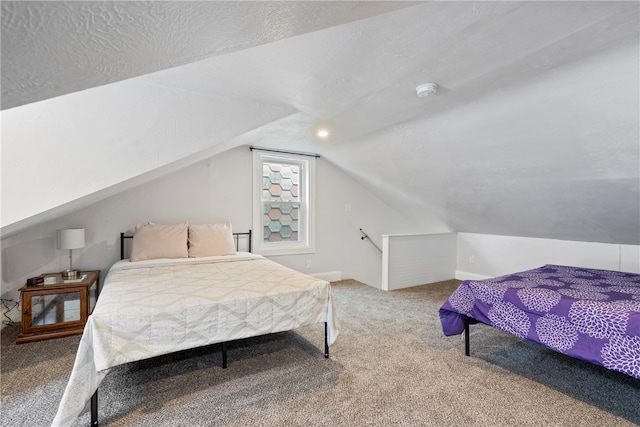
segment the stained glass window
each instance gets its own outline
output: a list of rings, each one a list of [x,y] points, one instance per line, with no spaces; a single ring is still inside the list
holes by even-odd
[[[254,152],[254,176],[256,188],[254,211],[254,230],[256,230],[255,246],[256,252],[266,254],[282,254],[305,253],[313,252],[313,188],[312,183],[315,161],[314,157],[284,154],[273,154],[261,152]]]
[[[300,175],[300,169],[298,165],[269,162],[264,162],[262,177],[263,224],[264,228],[263,239],[270,242],[281,241],[298,241],[300,201],[299,195]]]

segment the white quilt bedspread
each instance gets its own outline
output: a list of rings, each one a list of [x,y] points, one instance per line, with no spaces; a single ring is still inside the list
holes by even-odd
[[[241,253],[232,256],[131,263],[127,260],[116,263],[109,272],[95,308],[88,320],[81,339],[73,369],[53,424],[57,426],[69,425],[84,411],[88,409],[90,399],[107,372],[113,366],[195,347],[288,330],[311,324],[327,322],[327,339],[330,346],[338,334],[330,286],[328,282],[300,273],[254,254]]]

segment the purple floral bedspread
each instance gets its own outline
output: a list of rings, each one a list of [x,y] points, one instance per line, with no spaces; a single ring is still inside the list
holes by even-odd
[[[462,333],[464,329],[464,315],[519,337],[537,342],[565,354],[582,359],[631,376],[640,379],[640,274],[553,265],[546,265],[540,268],[485,280],[464,281],[439,310],[439,314],[444,334],[448,336]]]

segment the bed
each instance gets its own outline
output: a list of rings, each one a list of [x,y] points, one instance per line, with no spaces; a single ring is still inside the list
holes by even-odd
[[[640,274],[555,265],[545,265],[539,268],[484,280],[464,280],[438,311],[445,336],[465,333],[465,354],[469,357],[469,325],[481,322],[521,338],[539,343],[557,351],[640,379]]]
[[[205,252],[196,257],[156,258],[155,246],[158,242],[152,240],[143,259],[124,259],[115,263],[108,272],[96,306],[85,327],[71,375],[54,420],[53,426],[69,425],[90,408],[92,426],[98,426],[97,389],[110,368],[122,364],[210,344],[222,343],[222,365],[226,368],[226,342],[234,340],[290,330],[311,324],[324,323],[325,344],[324,356],[329,357],[329,347],[337,337],[338,329],[329,283],[285,267],[256,254],[236,251],[238,236],[250,233],[235,233],[235,247],[224,255],[209,255]],[[230,226],[225,232],[226,246],[231,238]],[[134,237],[132,252],[141,253]],[[124,239],[128,237],[121,234],[121,251],[124,251]],[[189,230],[189,250],[192,242]]]

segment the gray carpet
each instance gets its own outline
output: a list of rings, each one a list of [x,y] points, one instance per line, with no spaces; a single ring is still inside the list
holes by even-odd
[[[342,330],[328,360],[323,359],[323,325],[315,325],[288,332],[229,343],[229,369],[221,369],[220,347],[216,345],[112,368],[100,387],[100,425],[123,426],[328,426],[623,426],[640,424],[640,381],[560,354],[533,343],[525,342],[481,324],[472,327],[472,357],[464,357],[462,337],[443,337],[438,319],[438,309],[459,282],[451,281],[387,293],[353,281],[334,282],[333,293]],[[19,325],[3,329],[1,345],[1,418],[3,426],[47,426],[52,420],[72,367],[79,336],[15,346]],[[85,413],[75,425],[89,426],[89,416]]]

